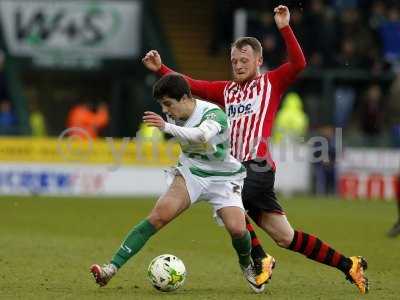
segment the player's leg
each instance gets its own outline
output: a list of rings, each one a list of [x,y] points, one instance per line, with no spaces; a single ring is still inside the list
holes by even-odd
[[[255,232],[253,225],[251,223],[250,218],[246,213],[246,227],[250,234],[252,247],[251,252],[251,256],[253,260],[256,277],[256,281],[257,285],[266,284],[272,276],[272,271],[275,266],[275,259],[270,255],[265,253],[260,241]]]
[[[241,194],[241,188],[243,185],[243,180],[233,180],[229,182],[225,181],[207,182],[207,193],[204,194],[204,198],[209,199],[210,204],[213,206],[215,216],[223,222],[232,239],[232,244],[239,258],[239,264],[247,282],[252,289],[257,293],[261,293],[264,289],[264,284],[258,285],[256,282],[254,265],[252,264],[251,257],[251,237],[249,232],[246,227],[245,214]]]
[[[267,255],[264,250],[258,237],[255,232],[254,228],[251,222],[250,217],[246,215],[246,226],[248,231],[249,231],[251,238],[252,249],[251,252],[251,256],[253,260],[261,260],[266,257],[267,257]]]
[[[218,210],[217,213],[222,220],[225,226],[230,235],[232,240],[232,244],[237,254],[239,262],[240,267],[247,281],[252,289],[257,293],[261,293],[264,289],[264,285],[260,286],[256,284],[255,277],[255,272],[254,267],[251,260],[251,239],[250,234],[246,227],[245,217],[244,210],[241,208],[232,206],[230,207],[224,207]]]
[[[263,209],[271,211],[280,211],[282,210],[280,206],[273,198],[269,199],[265,194],[265,190],[267,189],[273,188],[274,181],[274,177],[269,174],[270,169],[265,162],[248,161],[243,164],[246,168],[247,176],[244,181],[244,185],[242,194],[243,204],[246,210],[252,211],[254,208],[258,208],[260,204]],[[261,245],[259,240],[255,234],[253,226],[247,221],[247,226],[252,238],[252,257],[257,275],[256,278],[257,284],[267,283],[270,278],[271,278],[273,269],[275,266],[275,259],[270,255],[265,252]],[[258,221],[253,218],[256,223]]]
[[[190,206],[190,198],[185,183],[185,181],[182,176],[176,176],[173,182],[165,194],[161,196],[147,218],[131,229],[121,246],[114,256],[111,262],[119,268],[130,258],[138,252],[152,235],[171,221]]]
[[[400,233],[400,174],[397,178],[396,186],[395,191],[396,189],[395,197],[396,195],[397,209],[397,214],[398,218],[397,221],[389,231],[388,234],[389,237],[395,237],[399,235]]]
[[[100,286],[106,285],[110,279],[114,276],[118,269],[120,268],[143,247],[150,237],[180,214],[190,206],[190,198],[186,186],[185,181],[182,176],[175,176],[174,180],[165,194],[161,196],[147,218],[146,218],[134,226],[123,241],[121,245],[112,258],[110,263],[105,265],[102,267],[96,264],[91,267],[91,272]]]
[[[258,225],[265,230],[268,234],[279,246],[295,252],[301,253],[308,258],[317,262],[334,267],[342,271],[350,281],[355,283],[361,293],[366,293],[368,290],[368,279],[364,276],[364,271],[367,267],[366,261],[361,257],[347,257],[334,249],[326,243],[315,236],[293,229],[284,214],[268,212],[260,212],[259,222]]]
[[[343,271],[350,280],[355,282],[361,292],[366,292],[368,289],[368,281],[364,274],[364,269],[366,269],[366,263],[364,259],[360,257],[346,257],[344,256],[316,237],[300,231],[293,230],[285,215],[285,214],[276,197],[274,190],[275,172],[268,165],[266,161],[259,162],[253,161],[249,161],[245,163],[247,171],[247,190],[245,180],[245,187],[243,191],[243,198],[246,198],[248,202],[248,215],[263,229],[271,236],[278,245],[293,251],[301,253],[311,259],[337,268]]]
[[[232,206],[230,207],[224,207],[218,210],[217,213],[222,220],[227,230],[231,236],[232,240],[232,244],[238,256],[240,266],[243,268],[246,268],[251,265],[251,239],[250,234],[246,228],[246,225],[244,212],[241,208]]]

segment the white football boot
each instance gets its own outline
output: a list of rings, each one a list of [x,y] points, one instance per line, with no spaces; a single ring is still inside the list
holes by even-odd
[[[101,287],[105,286],[110,280],[117,272],[118,271],[117,267],[110,263],[111,264],[105,264],[102,266],[95,264],[90,267],[90,271],[91,273],[94,277],[97,284]]]
[[[265,284],[257,285],[256,282],[256,273],[253,264],[250,264],[250,265],[246,267],[240,266],[243,273],[249,285],[255,293],[261,293],[263,292],[265,288]]]

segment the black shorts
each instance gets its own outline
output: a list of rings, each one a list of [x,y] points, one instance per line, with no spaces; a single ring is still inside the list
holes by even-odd
[[[275,172],[265,161],[258,162],[258,161],[251,160],[251,161],[242,162],[247,171],[247,176],[244,181],[244,185],[242,193],[242,199],[244,206],[249,216],[258,224],[260,215],[262,211],[279,213],[280,214],[284,214],[284,212],[278,201],[274,190]]]

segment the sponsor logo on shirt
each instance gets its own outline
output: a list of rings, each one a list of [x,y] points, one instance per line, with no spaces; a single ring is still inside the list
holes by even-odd
[[[227,105],[226,110],[227,110],[227,114],[230,119],[235,118],[241,118],[241,117],[255,113],[257,110],[259,105],[258,101],[258,97],[254,97],[254,98],[243,101],[240,103]]]

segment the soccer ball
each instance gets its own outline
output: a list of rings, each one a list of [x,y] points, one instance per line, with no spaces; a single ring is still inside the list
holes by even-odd
[[[177,289],[182,286],[185,280],[186,276],[186,269],[184,263],[177,257],[173,255],[169,254],[163,254],[153,259],[150,264],[148,268],[148,276],[151,283],[156,289],[162,291],[166,292],[173,291]]]

